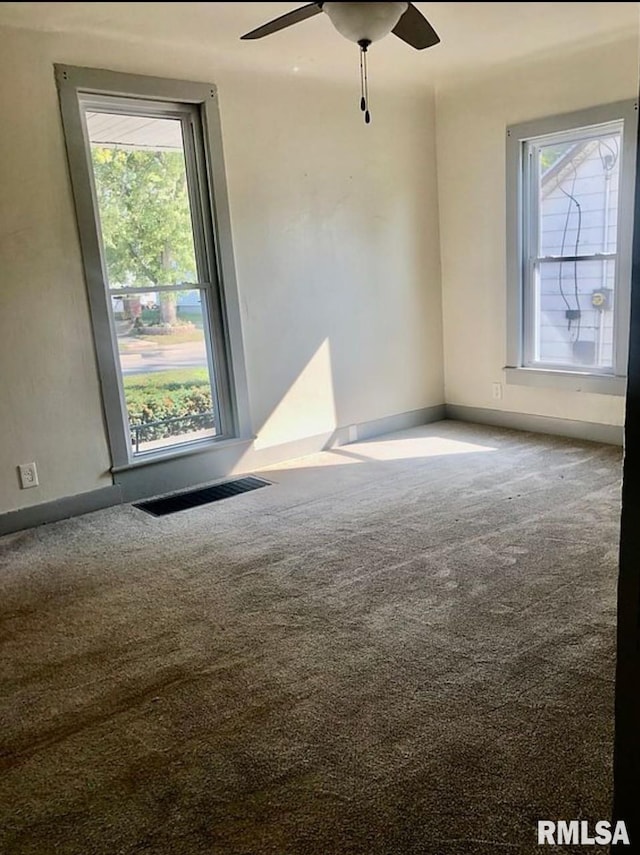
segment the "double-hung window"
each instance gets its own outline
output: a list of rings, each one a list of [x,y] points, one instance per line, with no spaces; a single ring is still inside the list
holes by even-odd
[[[219,442],[246,435],[246,415],[237,404],[245,384],[230,235],[215,88],[207,85],[132,76],[59,65],[56,69],[101,381],[106,421],[115,471],[130,469],[193,452],[212,450]]]
[[[510,127],[507,132],[507,203],[509,304],[508,380],[622,394],[626,369],[636,135],[636,104],[624,102]]]

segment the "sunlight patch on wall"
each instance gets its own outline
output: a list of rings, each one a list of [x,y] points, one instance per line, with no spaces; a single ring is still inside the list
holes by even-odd
[[[295,380],[260,430],[254,446],[257,450],[291,441],[299,438],[310,437],[333,432],[336,426],[336,416],[329,340],[325,339]]]

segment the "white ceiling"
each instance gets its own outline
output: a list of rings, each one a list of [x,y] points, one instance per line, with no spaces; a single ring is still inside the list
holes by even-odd
[[[151,39],[209,52],[220,67],[236,68],[351,80],[357,65],[357,48],[336,33],[326,15],[320,15],[259,41],[240,42],[240,35],[302,3],[224,2],[177,2],[149,3],[1,2],[0,24],[45,30],[110,36],[147,43]],[[419,53],[392,36],[372,47],[370,59],[371,74],[390,83],[432,83],[447,74],[465,72],[560,48],[589,45],[637,34],[640,4],[628,2],[513,2],[420,2],[416,4],[440,34],[442,44]]]

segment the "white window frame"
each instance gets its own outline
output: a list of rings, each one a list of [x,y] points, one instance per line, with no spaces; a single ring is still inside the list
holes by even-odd
[[[506,170],[507,204],[506,208],[507,244],[507,349],[506,382],[515,384],[617,395],[625,394],[628,339],[637,126],[637,101],[629,100],[514,125],[507,128],[506,153]],[[534,214],[528,200],[530,184],[529,166],[525,155],[529,142],[544,142],[544,138],[563,134],[598,133],[599,126],[622,121],[623,131],[620,163],[614,316],[615,332],[613,370],[565,368],[532,364],[531,349],[530,297],[537,258],[537,247],[531,221]]]
[[[221,475],[228,462],[213,465],[213,454],[225,461],[236,459],[237,453],[229,454],[229,446],[250,442],[254,439],[250,418],[238,291],[236,280],[216,87],[210,84],[154,78],[95,69],[56,65],[55,69],[87,287],[106,426],[116,482],[124,485],[125,499],[162,492]],[[174,118],[182,112],[183,127],[199,134],[200,145],[186,145],[185,152],[192,174],[197,176],[198,191],[191,198],[192,215],[200,221],[202,241],[194,234],[200,269],[206,269],[206,281],[193,286],[206,289],[206,309],[211,366],[215,365],[219,432],[215,437],[165,447],[146,454],[133,455],[118,364],[118,352],[110,304],[111,300],[101,250],[101,238],[84,111],[102,105],[103,109],[153,110],[155,104],[159,115],[168,108]],[[184,459],[197,455],[197,463]]]

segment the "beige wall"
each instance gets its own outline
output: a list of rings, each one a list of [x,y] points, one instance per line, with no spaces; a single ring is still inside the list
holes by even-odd
[[[496,69],[491,74],[470,80],[460,80],[437,92],[437,147],[444,327],[445,396],[447,403],[619,425],[623,423],[624,401],[618,397],[509,385],[503,385],[503,400],[492,399],[492,383],[504,383],[503,370],[506,361],[505,134],[506,125],[638,96],[638,45],[635,39],[597,47],[581,52],[544,55],[521,64]]]
[[[0,451],[0,512],[89,491],[112,483],[89,318],[52,66],[57,62],[218,83],[252,414],[259,449],[326,433],[333,429],[443,402],[442,346],[433,99],[376,90],[374,123],[365,129],[357,112],[357,79],[352,87],[307,82],[297,77],[245,76],[224,71],[210,54],[162,45],[132,46],[121,41],[0,29],[0,77],[3,130],[0,136],[0,346],[2,417]],[[42,486],[28,491],[19,490],[16,465],[36,460]]]

